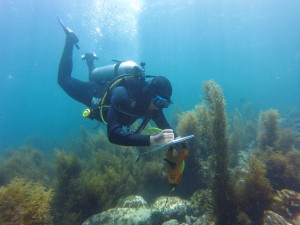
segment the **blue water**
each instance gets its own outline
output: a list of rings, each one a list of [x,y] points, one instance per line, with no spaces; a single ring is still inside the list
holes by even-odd
[[[64,43],[64,34],[57,22],[58,15],[65,24],[73,29],[80,39],[80,50],[74,50],[74,77],[87,80],[87,68],[79,57],[87,51],[95,51],[99,57],[98,66],[110,64],[111,59],[145,61],[148,74],[166,75],[172,82],[174,93],[172,98],[175,103],[168,113],[178,105],[184,110],[189,110],[201,102],[202,82],[213,78],[223,89],[229,112],[236,108],[240,109],[245,102],[251,102],[258,111],[276,107],[279,111],[299,106],[300,88],[300,1],[296,0],[166,0],[113,0],[107,1],[101,0],[53,0],[49,1],[31,0],[0,0],[0,151],[10,146],[17,146],[33,138],[44,139],[44,145],[48,145],[50,149],[63,143],[68,138],[80,134],[80,126],[94,127],[95,123],[80,117],[84,106],[76,102],[66,95],[56,83],[58,65]]]

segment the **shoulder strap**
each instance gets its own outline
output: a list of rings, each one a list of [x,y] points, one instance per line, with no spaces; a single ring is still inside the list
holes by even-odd
[[[137,77],[137,75],[131,74],[123,74],[125,75],[120,75],[114,78],[110,83],[102,99],[100,106],[100,117],[105,124],[107,124],[104,118],[103,112],[104,108],[108,108],[109,106],[108,102],[107,101],[107,96],[109,96],[111,90],[120,84],[125,78],[136,77]]]
[[[140,125],[134,133],[138,133],[137,134],[141,132],[146,126],[150,120],[150,118],[149,117],[145,117]]]
[[[114,76],[115,78],[119,76],[118,71],[119,67],[122,62],[123,61],[118,61],[115,66],[114,69]]]

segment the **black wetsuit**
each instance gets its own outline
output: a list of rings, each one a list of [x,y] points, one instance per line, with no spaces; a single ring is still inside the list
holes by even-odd
[[[127,146],[150,146],[150,136],[133,132],[129,130],[129,126],[133,124],[138,118],[144,118],[146,117],[153,120],[156,124],[158,128],[165,129],[171,128],[164,115],[162,110],[149,111],[150,99],[145,96],[143,92],[143,86],[147,84],[146,82],[140,83],[141,87],[136,87],[128,86],[124,80],[121,85],[113,89],[109,94],[110,106],[106,116],[107,120],[107,132],[109,141],[115,144]],[[104,91],[99,85],[93,82],[84,82],[74,78],[71,76],[73,64],[72,59],[73,44],[66,42],[59,66],[57,82],[69,96],[87,106],[91,107],[93,97],[102,98]],[[97,114],[96,120],[101,121],[99,114]]]

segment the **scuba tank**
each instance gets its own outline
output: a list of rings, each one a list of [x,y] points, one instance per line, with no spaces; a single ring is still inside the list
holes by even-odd
[[[101,84],[105,82],[111,81],[118,76],[127,74],[136,75],[141,74],[141,69],[138,64],[132,61],[117,61],[117,63],[111,65],[95,68],[90,74],[89,78],[91,82],[95,82],[96,83]]]
[[[109,108],[108,99],[107,97],[111,89],[119,85],[124,78],[129,86],[134,87],[144,79],[145,73],[145,63],[143,62],[139,65],[132,61],[119,61],[113,60],[117,63],[111,65],[95,68],[92,64],[88,65],[91,72],[89,74],[89,81],[98,84],[103,90],[103,94],[98,97],[93,97],[91,107],[83,111],[83,117],[93,119],[97,117],[96,114],[100,113],[101,122],[106,124],[105,117],[103,112]],[[87,54],[81,58],[86,59]],[[92,57],[96,57],[93,54]]]

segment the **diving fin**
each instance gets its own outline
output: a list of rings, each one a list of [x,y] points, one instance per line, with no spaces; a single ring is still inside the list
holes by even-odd
[[[73,43],[74,43],[75,46],[78,50],[79,48],[79,47],[77,43],[79,42],[79,40],[75,33],[69,28],[65,26],[59,17],[57,17],[58,21],[65,33],[68,39]]]

